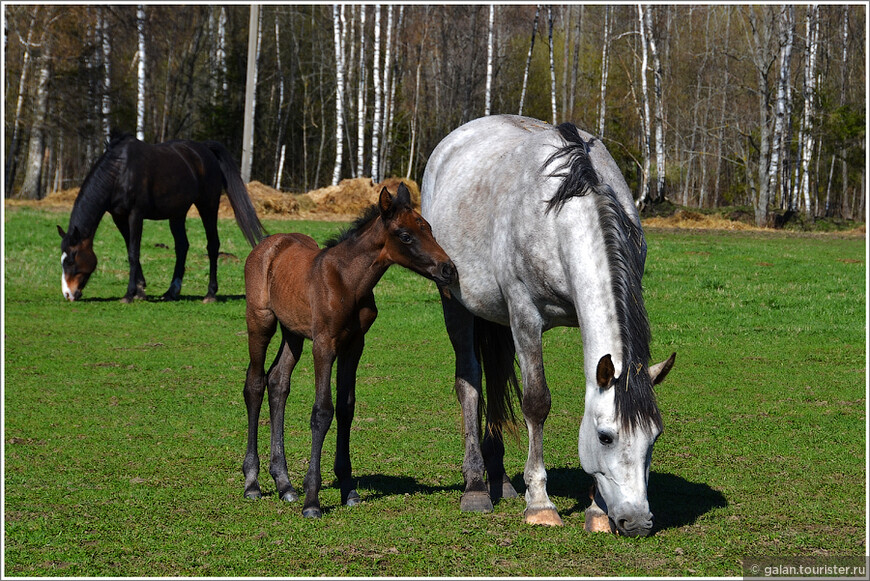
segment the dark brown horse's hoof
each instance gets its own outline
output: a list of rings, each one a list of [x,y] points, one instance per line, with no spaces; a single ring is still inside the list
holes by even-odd
[[[488,513],[493,511],[493,504],[487,492],[475,491],[473,492],[467,492],[462,494],[460,505],[461,512],[473,512]]]
[[[292,490],[286,492],[280,496],[281,500],[288,503],[296,502],[298,499],[298,495]]]
[[[215,296],[207,296],[202,300],[203,304],[206,304],[215,303],[217,300]]]
[[[303,517],[308,518],[322,518],[322,512],[320,508],[316,507],[309,507],[304,509],[303,510]]]
[[[517,498],[520,496],[509,480],[505,479],[505,480],[502,484],[502,499],[513,498]]]
[[[349,507],[356,506],[362,503],[362,500],[359,495],[354,489],[348,495],[347,499],[345,500],[344,504]]]

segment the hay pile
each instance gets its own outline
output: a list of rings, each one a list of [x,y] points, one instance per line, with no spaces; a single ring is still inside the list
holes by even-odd
[[[732,230],[756,230],[758,228],[742,222],[730,220],[721,216],[715,215],[708,215],[697,212],[686,210],[679,210],[675,214],[665,217],[653,217],[645,219],[642,221],[644,227],[655,227],[668,228],[691,229]]]

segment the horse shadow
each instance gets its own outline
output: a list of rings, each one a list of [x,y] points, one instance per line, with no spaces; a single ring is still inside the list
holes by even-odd
[[[727,500],[722,493],[703,483],[693,482],[672,474],[656,472],[650,472],[648,499],[655,519],[653,532],[681,527],[693,524],[702,516],[714,509],[728,506]],[[461,494],[464,486],[459,482],[453,485],[433,486],[422,484],[412,477],[370,474],[357,477],[357,486],[367,490],[366,500],[374,500],[389,496],[408,494],[432,494],[442,492],[455,492]],[[574,505],[562,512],[563,516],[584,512],[591,504],[589,492],[594,483],[593,478],[579,467],[548,468],[547,490],[552,495],[575,499]],[[525,489],[522,472],[510,479],[514,487],[522,496]],[[500,500],[493,498],[494,504]]]
[[[723,508],[729,506],[726,497],[720,492],[703,483],[693,482],[673,474],[651,471],[649,476],[648,499],[655,523],[653,531],[677,528],[693,524],[703,515],[717,508]],[[579,467],[548,468],[548,492],[553,495],[574,498],[576,503],[563,514],[568,515],[585,511],[591,504],[589,493],[594,483],[594,479]],[[511,479],[518,491],[523,484],[522,473]]]
[[[149,295],[143,300],[147,303],[191,302],[203,303],[203,296],[189,295],[182,295],[175,301],[167,301],[160,295]],[[121,301],[120,297],[81,297],[75,302],[82,303],[112,303]],[[224,295],[216,295],[216,303],[226,303],[246,300],[246,294]]]

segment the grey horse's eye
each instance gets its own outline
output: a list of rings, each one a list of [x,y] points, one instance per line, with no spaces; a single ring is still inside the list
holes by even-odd
[[[613,438],[610,434],[603,432],[599,432],[598,435],[599,442],[603,445],[609,445],[613,443]]]

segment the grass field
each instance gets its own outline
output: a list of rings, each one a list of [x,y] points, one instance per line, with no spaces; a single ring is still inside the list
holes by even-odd
[[[4,576],[381,576],[553,576],[638,575],[743,576],[742,559],[759,556],[853,556],[866,554],[866,259],[864,238],[743,233],[649,231],[645,297],[653,332],[653,360],[678,352],[676,367],[657,391],[666,429],[655,447],[649,497],[656,520],[655,535],[641,540],[583,532],[589,477],[580,469],[575,446],[583,405],[582,343],[577,329],[557,329],[545,334],[545,360],[554,403],[544,434],[550,493],[566,523],[561,529],[537,528],[522,524],[523,499],[501,501],[489,515],[460,514],[462,444],[459,407],[452,391],[453,361],[434,284],[395,267],[375,290],[381,315],[370,332],[360,369],[351,449],[363,505],[351,509],[339,506],[339,492],[330,486],[335,427],[324,448],[324,519],[303,520],[300,505],[278,502],[268,471],[267,413],[261,415],[262,501],[245,501],[241,466],[245,443],[244,371],[247,366],[242,265],[249,249],[233,221],[220,221],[223,252],[218,303],[202,305],[208,279],[204,237],[199,221],[190,221],[191,252],[181,302],[119,304],[127,283],[126,255],[120,233],[105,219],[94,244],[100,263],[80,302],[64,302],[60,289],[59,239],[54,224],[66,226],[69,214],[24,208],[5,209],[4,354]],[[287,405],[287,458],[294,485],[300,489],[310,447],[308,420],[313,399],[313,374],[308,344]],[[167,223],[148,222],[143,243],[143,266],[153,298],[167,290],[174,258]],[[269,231],[303,231],[322,241],[341,227],[334,223],[267,221]],[[506,467],[521,492],[526,438],[507,449]]]

